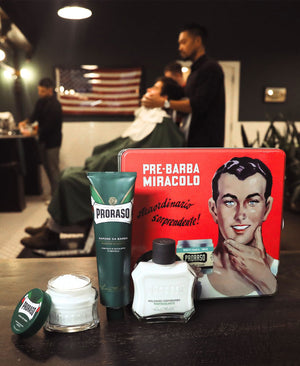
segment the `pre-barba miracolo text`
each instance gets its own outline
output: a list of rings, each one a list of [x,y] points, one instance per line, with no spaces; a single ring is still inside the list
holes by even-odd
[[[189,186],[200,186],[200,172],[199,167],[197,163],[179,163],[181,164],[173,163],[175,164],[167,163],[163,164],[160,163],[156,164],[143,164],[143,187],[163,187],[182,186],[180,187]]]

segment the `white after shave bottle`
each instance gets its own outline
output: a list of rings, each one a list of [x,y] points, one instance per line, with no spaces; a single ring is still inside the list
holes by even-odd
[[[194,288],[196,279],[196,275],[188,263],[184,261],[176,261],[176,257],[175,240],[166,238],[162,238],[153,240],[152,260],[145,262],[140,262],[133,271],[132,275],[134,286],[134,295],[132,307],[133,312],[138,319],[150,322],[187,322],[195,312],[194,303]]]

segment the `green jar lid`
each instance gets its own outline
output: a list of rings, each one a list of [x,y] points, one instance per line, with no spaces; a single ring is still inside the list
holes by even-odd
[[[47,293],[40,289],[34,288],[25,294],[19,302],[16,308],[12,317],[11,324],[11,328],[14,333],[26,337],[32,336],[34,334],[43,326],[49,315],[51,306],[51,297]]]

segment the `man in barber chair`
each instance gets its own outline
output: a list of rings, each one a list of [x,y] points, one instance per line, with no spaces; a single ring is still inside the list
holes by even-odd
[[[58,186],[54,194],[48,207],[48,211],[50,216],[42,226],[35,228],[30,226],[24,229],[30,236],[22,239],[21,242],[26,248],[33,249],[57,250],[61,247],[60,242],[60,233],[65,232],[72,233],[72,226],[76,226],[78,231],[78,224],[83,229],[91,225],[92,219],[92,211],[90,201],[90,195],[89,182],[86,176],[87,171],[117,171],[117,159],[119,151],[128,148],[139,148],[180,147],[184,146],[184,138],[177,125],[175,124],[170,116],[170,111],[162,108],[153,108],[139,107],[135,113],[135,119],[129,127],[120,137],[105,144],[96,146],[93,151],[92,156],[86,159],[84,167],[69,167],[62,172],[60,177]],[[183,89],[171,78],[164,77],[160,77],[152,87],[148,89],[146,95],[158,94],[168,99],[181,99],[184,95]]]

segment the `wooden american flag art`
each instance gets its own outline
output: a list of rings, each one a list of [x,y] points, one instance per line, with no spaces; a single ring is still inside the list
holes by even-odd
[[[140,67],[132,68],[122,68],[116,69],[104,68],[100,68],[90,65],[85,65],[75,68],[68,68],[58,67],[55,69],[56,77],[56,86],[57,96],[62,106],[64,115],[133,115],[134,111],[139,107],[140,93],[140,87],[142,71]]]

